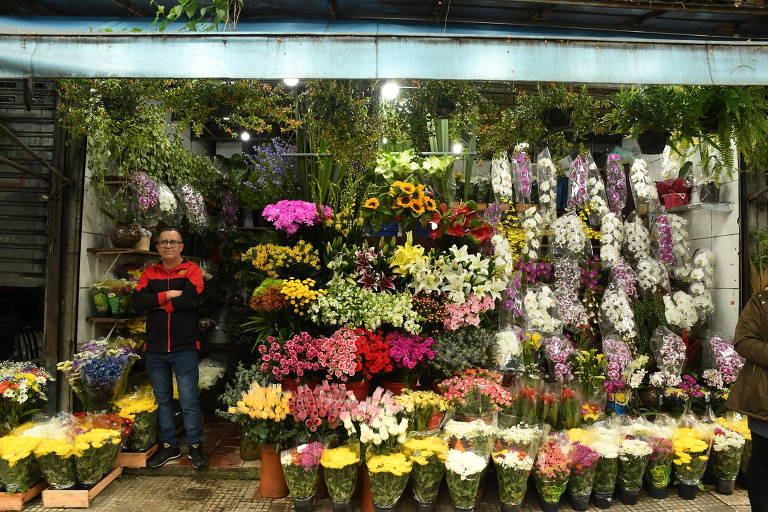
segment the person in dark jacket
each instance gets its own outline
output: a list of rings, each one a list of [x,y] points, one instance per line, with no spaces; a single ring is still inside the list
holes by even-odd
[[[159,440],[161,445],[157,452],[148,460],[148,467],[157,467],[181,456],[175,425],[172,401],[173,395],[173,374],[175,373],[187,439],[188,456],[196,470],[205,467],[208,463],[202,449],[202,418],[198,392],[198,351],[200,347],[196,310],[204,287],[202,271],[197,265],[182,258],[183,244],[181,233],[173,228],[163,228],[157,236],[156,246],[162,261],[145,269],[140,278],[134,298],[134,307],[138,312],[147,311],[145,353],[147,374],[151,383],[158,405]]]
[[[731,409],[747,415],[752,438],[752,454],[747,470],[747,486],[752,512],[768,512],[768,291],[764,291],[751,298],[741,313],[736,329],[734,341],[736,350],[745,360],[745,364],[731,390],[727,405]]]

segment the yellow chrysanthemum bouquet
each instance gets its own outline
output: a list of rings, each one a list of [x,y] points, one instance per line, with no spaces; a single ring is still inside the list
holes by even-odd
[[[129,419],[134,423],[127,441],[128,447],[131,451],[143,452],[150,448],[154,443],[157,436],[157,416],[156,412],[158,407],[151,386],[146,385],[124,395],[116,401],[116,406],[119,416]]]
[[[75,447],[78,453],[75,460],[78,479],[83,486],[89,488],[97,484],[113,467],[121,449],[122,439],[120,430],[108,428],[92,428],[85,431],[76,427],[74,441]]]
[[[448,450],[447,441],[436,432],[432,433],[414,432],[409,433],[404,447],[413,464],[412,471],[412,481],[414,497],[419,503],[432,503],[436,501],[445,470],[445,461]]]
[[[41,478],[40,470],[35,458],[34,451],[39,442],[39,438],[25,436],[19,431],[15,430],[10,434],[0,438],[0,481],[5,487],[7,492],[15,493],[24,492],[36,484]]]
[[[673,463],[677,479],[681,485],[679,489],[682,498],[694,499],[683,494],[687,491],[694,493],[704,475],[709,457],[711,434],[699,425],[682,426],[675,431],[673,439],[673,448],[674,452]]]
[[[450,404],[444,397],[431,391],[420,391],[409,389],[404,389],[401,395],[395,397],[396,402],[403,408],[404,413],[408,415],[411,430],[418,432],[423,432],[436,429],[443,417],[443,413],[449,409]]]
[[[34,439],[36,444],[33,453],[40,470],[51,489],[66,489],[74,487],[77,482],[75,459],[80,454],[74,443],[74,435],[72,417],[66,413],[56,417],[37,423],[28,423],[20,427],[14,433],[26,439]]]

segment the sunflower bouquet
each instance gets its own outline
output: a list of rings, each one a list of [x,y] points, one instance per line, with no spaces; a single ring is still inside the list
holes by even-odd
[[[75,429],[76,435],[74,439],[75,448],[78,452],[75,459],[75,463],[78,480],[82,485],[89,488],[97,484],[113,467],[121,448],[122,440],[122,435],[119,430],[104,428],[93,428],[86,430],[76,427]]]
[[[134,423],[128,438],[128,447],[131,451],[142,452],[150,448],[154,443],[157,436],[157,421],[156,412],[158,407],[151,386],[144,386],[131,393],[124,395],[116,401],[115,405],[120,416],[129,419]]]
[[[378,196],[368,198],[363,204],[364,216],[369,217],[374,225],[382,225],[398,221],[404,228],[419,226],[429,221],[437,211],[438,205],[434,198],[426,193],[424,185],[403,181],[393,181],[389,186],[384,188]]]
[[[420,503],[431,504],[436,501],[445,470],[445,460],[449,449],[446,441],[442,436],[410,431],[404,447],[413,464],[412,471],[412,483],[415,500]]]
[[[34,451],[40,441],[37,437],[25,436],[15,431],[10,434],[0,438],[0,481],[5,487],[7,492],[14,493],[25,492],[37,483],[41,477],[39,467],[35,459]]]

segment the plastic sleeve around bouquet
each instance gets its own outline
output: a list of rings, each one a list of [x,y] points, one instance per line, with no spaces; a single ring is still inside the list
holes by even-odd
[[[445,471],[445,461],[448,450],[447,442],[442,436],[435,434],[427,434],[410,431],[404,447],[413,463],[411,475],[414,497],[419,503],[432,503],[436,501]]]
[[[557,503],[566,490],[570,474],[570,463],[568,457],[568,442],[566,436],[556,433],[548,436],[539,449],[534,467],[534,482],[540,497],[545,503]]]
[[[319,461],[323,468],[324,479],[331,499],[334,503],[348,503],[356,486],[358,469],[360,462],[360,445],[355,442],[343,445],[325,449]]]
[[[714,477],[723,480],[734,480],[738,475],[742,458],[746,443],[745,437],[735,431],[729,429],[717,428],[714,433],[711,455],[711,470]]]
[[[75,465],[75,457],[79,454],[74,442],[71,415],[62,413],[26,432],[30,435],[36,437],[39,441],[35,449],[35,456],[44,477],[51,489],[66,489],[74,487],[77,482],[77,475]]]
[[[147,450],[154,444],[157,437],[157,406],[151,386],[143,386],[121,396],[116,402],[116,407],[120,416],[130,419],[133,423],[127,442],[127,446],[130,451],[143,452]]]
[[[410,478],[413,464],[404,450],[382,453],[377,453],[371,446],[366,451],[366,461],[370,482],[370,488],[374,505],[378,508],[389,509],[394,507],[399,500]]]
[[[581,413],[583,401],[583,397],[578,391],[578,386],[572,384],[560,384],[560,413],[558,425],[558,429],[566,430],[578,428],[582,422],[582,415]]]
[[[554,220],[551,225],[553,233],[551,238],[553,254],[557,257],[562,256],[567,256],[579,258],[585,254],[587,246],[591,247],[588,236],[584,230],[582,223],[576,212],[569,212]]]
[[[655,239],[655,243],[653,247],[654,257],[663,263],[669,271],[680,264],[675,253],[673,234],[668,215],[657,215],[653,220],[651,230]]]
[[[111,410],[116,398],[124,393],[130,371],[137,358],[136,356],[128,356],[123,360],[119,358],[93,359],[83,364],[80,369],[79,385],[73,386],[73,390],[78,396],[89,413],[99,413]]]
[[[590,224],[596,228],[601,226],[605,215],[610,213],[607,200],[605,185],[599,171],[592,160],[591,155],[588,155],[589,163],[589,169],[587,186],[588,188],[590,213],[589,218]]]
[[[315,441],[299,445],[281,452],[280,457],[281,463],[291,497],[295,500],[305,500],[314,496],[317,488],[320,463],[320,459],[324,450],[322,443]]]
[[[554,281],[555,297],[557,308],[564,325],[574,330],[577,330],[589,322],[588,314],[583,304],[578,295],[580,270],[578,262],[574,257],[566,257],[555,258],[554,265]]]
[[[509,158],[506,152],[500,152],[493,155],[491,163],[491,181],[496,201],[500,203],[511,202],[514,200],[514,193],[512,177]]]
[[[712,331],[706,335],[703,345],[702,364],[704,368],[718,370],[719,379],[723,382],[713,383],[708,382],[709,385],[718,384],[712,387],[726,387],[734,383],[738,375],[744,366],[745,360],[735,349],[733,345],[733,340],[726,338],[716,331]]]
[[[178,223],[180,210],[177,199],[170,188],[165,183],[158,183],[159,215],[159,220],[165,224],[173,226]]]
[[[589,178],[589,163],[586,157],[577,156],[577,158],[571,161],[568,172],[569,184],[567,205],[568,209],[575,209],[581,206],[588,204],[589,200],[588,180]]]
[[[662,428],[655,428],[650,436],[648,436],[647,441],[651,447],[652,452],[647,465],[644,477],[647,484],[653,487],[661,489],[667,487],[671,482],[673,451],[673,442],[667,430]]]
[[[644,214],[648,213],[652,214],[664,211],[659,201],[657,190],[654,182],[648,173],[647,163],[641,159],[635,159],[631,166],[629,176],[629,181],[636,209],[640,214]]]
[[[557,305],[553,290],[548,285],[538,285],[528,288],[523,299],[527,332],[538,332],[543,336],[548,336],[562,333],[562,322],[557,311]]]
[[[524,261],[534,261],[539,259],[542,246],[542,233],[550,219],[540,212],[534,207],[530,207],[520,215],[524,236],[520,254]]]
[[[621,488],[627,491],[637,491],[641,489],[644,474],[652,452],[650,445],[643,439],[629,437],[621,440],[619,450],[619,469],[617,478]]]
[[[526,493],[528,479],[534,463],[539,442],[542,435],[542,430],[538,428],[520,427],[514,427],[498,431],[492,455],[493,461],[496,469],[500,503],[507,505],[517,505],[521,503]]]
[[[189,225],[191,231],[198,233],[202,233],[208,227],[208,216],[204,200],[202,194],[194,189],[191,184],[185,184],[178,187],[177,194],[183,212]]]
[[[523,353],[524,337],[522,329],[518,326],[515,325],[501,328],[496,334],[497,348],[497,360],[498,370],[502,372],[511,372],[517,374],[522,373],[524,369]]]
[[[510,417],[516,419],[515,423],[519,422],[522,424],[530,426],[540,424],[540,408],[539,395],[542,391],[543,387],[543,381],[523,377],[514,381],[511,392],[512,398],[512,404],[502,412]]]
[[[687,422],[683,420],[680,427],[675,432],[673,441],[674,451],[673,464],[677,481],[685,485],[699,485],[706,470],[710,454],[711,440],[706,433],[701,430],[702,425],[687,423],[692,426],[685,426]]]
[[[626,204],[627,196],[627,181],[624,168],[621,162],[621,156],[616,153],[612,153],[607,156],[607,170],[606,170],[608,206],[611,212],[617,214],[621,214]]]
[[[605,418],[605,412],[607,401],[607,392],[601,387],[593,389],[588,393],[585,387],[582,387],[581,393],[582,399],[580,411],[581,415],[581,423],[585,426],[589,426]]]
[[[513,156],[512,160],[515,183],[515,199],[517,203],[531,204],[532,191],[536,175],[535,170],[528,155],[525,151],[516,151]]]
[[[86,487],[90,487],[98,483],[113,467],[120,451],[122,438],[119,431],[106,429],[94,429],[77,436],[74,442],[80,454],[75,458],[76,469],[79,482]]]
[[[633,339],[637,336],[637,332],[634,320],[634,314],[631,302],[628,295],[616,280],[610,283],[605,292],[600,307],[600,314],[599,325],[601,334],[604,336],[615,333],[621,336],[625,341],[629,341]]]
[[[634,212],[627,217],[624,223],[624,247],[626,256],[635,264],[642,259],[649,258],[651,254],[651,242],[650,233],[639,216]]]
[[[655,329],[650,341],[650,345],[656,359],[656,364],[661,371],[678,376],[682,373],[683,368],[686,362],[686,347],[682,338],[662,325]]]
[[[557,176],[557,171],[552,159],[548,148],[545,148],[542,152],[538,154],[536,162],[536,168],[539,191],[539,197],[538,197],[540,208],[546,210],[547,214],[554,216],[556,214]]]
[[[472,447],[463,451],[458,449],[449,449],[445,461],[447,486],[455,507],[461,509],[472,509],[475,504],[480,483],[488,463],[488,455],[477,451]]]
[[[591,445],[598,453],[600,457],[596,467],[595,479],[593,486],[593,492],[596,497],[610,502],[615,489],[618,475],[619,462],[618,458],[619,436],[619,432],[611,422],[601,422],[593,425],[588,429],[595,435],[595,442]]]
[[[587,500],[591,494],[594,484],[597,467],[600,458],[599,453],[588,445],[581,442],[575,442],[570,445],[569,455],[571,466],[571,472],[567,489],[568,494],[575,499],[583,502]]]
[[[10,493],[17,493],[24,492],[36,484],[41,478],[40,470],[35,458],[34,451],[39,441],[37,437],[27,436],[20,432],[30,425],[25,424],[0,439],[0,483],[5,486],[5,490]]]

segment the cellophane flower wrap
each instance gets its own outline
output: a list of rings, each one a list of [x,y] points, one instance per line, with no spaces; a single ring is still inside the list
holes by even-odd
[[[132,392],[125,394],[116,401],[115,405],[120,416],[132,420],[133,426],[128,438],[128,448],[132,451],[142,452],[147,450],[154,444],[157,437],[157,412],[158,405],[155,399],[151,386],[145,385]]]
[[[293,235],[303,226],[313,226],[319,224],[332,217],[332,211],[330,207],[323,205],[319,216],[317,204],[308,202],[295,200],[282,200],[274,204],[267,205],[262,212],[262,216],[274,225],[275,229],[282,231],[289,235]]]
[[[28,425],[23,425],[0,439],[0,482],[4,485],[7,492],[12,493],[18,493],[25,492],[37,483],[41,477],[40,470],[35,458],[34,451],[40,442],[40,438],[23,435],[23,430]]]
[[[320,463],[323,468],[324,479],[332,502],[337,503],[348,503],[356,486],[359,463],[360,463],[360,444],[352,441],[335,447],[326,447],[320,459]]]
[[[538,445],[544,433],[541,429],[534,427],[517,426],[498,430],[492,456],[496,470],[500,503],[507,505],[520,505],[525,495],[529,476],[533,467]]]
[[[672,430],[668,427],[662,426],[657,423],[650,432],[646,439],[651,447],[652,451],[645,473],[645,480],[649,486],[661,489],[667,487],[671,482],[673,451]]]
[[[738,413],[729,412],[725,416],[717,417],[717,422],[720,427],[724,429],[732,430],[740,434],[745,440],[744,446],[742,452],[740,466],[739,470],[742,474],[746,475],[752,447],[752,438],[748,423],[748,418]]]
[[[662,371],[672,375],[680,375],[685,364],[686,360],[686,346],[681,337],[661,325],[655,330],[651,340],[651,347],[654,352],[658,368]]]
[[[395,397],[395,401],[403,408],[404,413],[408,415],[409,421],[410,429],[417,432],[424,432],[435,429],[435,425],[431,425],[434,417],[440,415],[449,409],[450,404],[446,398],[431,391],[412,390],[405,388],[400,395]]]
[[[531,203],[532,191],[535,175],[531,161],[527,153],[528,147],[528,143],[520,143],[515,146],[512,158],[515,180],[516,201],[519,203]]]
[[[567,437],[561,433],[553,433],[544,441],[538,452],[534,468],[534,481],[541,500],[548,503],[558,503],[563,494],[566,490],[570,474],[570,462],[568,456],[568,446]]]
[[[488,462],[488,452],[476,452],[472,446],[464,446],[456,443],[453,448],[449,448],[445,461],[446,477],[449,492],[455,507],[461,509],[472,509],[475,504],[480,483]]]
[[[468,416],[485,416],[501,410],[511,404],[511,395],[496,379],[479,376],[466,375],[462,376],[455,376],[440,383],[439,387],[444,397],[452,403],[457,413]]]
[[[589,324],[589,319],[585,308],[579,296],[579,265],[576,259],[569,257],[557,258],[554,263],[554,282],[555,298],[557,305],[557,309],[564,325],[571,330],[578,330],[583,326]]]
[[[536,168],[539,187],[539,206],[543,213],[551,217],[556,216],[557,182],[557,170],[553,162],[548,148],[545,148],[537,157],[537,163]]]
[[[608,205],[611,212],[618,215],[622,212],[626,203],[627,195],[627,181],[623,166],[621,163],[621,156],[616,153],[610,153],[607,157],[607,185]]]
[[[381,508],[392,508],[397,504],[409,480],[412,471],[413,463],[405,450],[401,446],[396,449],[389,451],[366,450],[366,463],[369,475],[372,500],[375,506]]]
[[[648,165],[646,161],[638,158],[634,160],[631,166],[629,177],[630,186],[634,196],[635,204],[641,205],[647,209],[644,213],[654,213],[662,210],[659,200],[657,190],[655,184],[648,171]]]
[[[514,194],[513,183],[510,164],[510,159],[505,151],[494,154],[491,163],[491,182],[495,197],[497,202],[510,202],[514,200]]]
[[[664,295],[665,317],[668,323],[672,326],[678,327],[680,329],[691,329],[699,319],[695,301],[690,295],[683,291],[676,291],[672,294]]]
[[[560,412],[557,425],[554,430],[565,430],[574,429],[580,426],[582,421],[582,407],[583,399],[581,394],[577,391],[573,389],[570,385],[565,384],[559,386],[560,400]]]
[[[203,233],[208,226],[208,215],[203,195],[199,192],[191,185],[187,183],[180,186],[177,191],[177,197],[179,198],[182,210],[186,218],[190,228],[194,232],[199,233]]]
[[[629,435],[621,439],[619,446],[619,461],[618,482],[623,490],[632,492],[639,491],[642,486],[643,478],[648,462],[652,453],[652,449],[648,442],[637,437]]]
[[[569,478],[567,490],[569,495],[577,499],[582,500],[588,499],[592,492],[598,463],[600,458],[599,453],[591,447],[595,438],[589,431],[581,429],[572,429],[567,432],[571,443],[569,454],[571,473]]]
[[[724,480],[734,480],[738,475],[743,452],[746,441],[743,435],[734,430],[726,428],[719,427],[714,430],[712,442],[711,459],[711,467],[712,473],[716,478]]]
[[[445,469],[445,462],[448,451],[448,446],[445,438],[437,432],[429,433],[414,431],[408,433],[404,447],[413,464],[411,475],[414,497],[419,503],[434,503],[437,498]]]
[[[589,161],[587,157],[579,155],[576,159],[572,160],[570,167],[569,182],[569,189],[567,205],[569,209],[573,209],[589,203],[589,199],[588,180],[589,176]]]
[[[122,439],[121,431],[108,428],[94,428],[86,422],[82,422],[74,427],[75,436],[74,441],[78,454],[75,460],[78,482],[87,487],[93,486],[101,480],[113,467],[121,449]]]
[[[299,386],[296,392],[291,393],[288,402],[289,410],[295,422],[301,425],[311,433],[317,433],[321,435],[329,435],[342,426],[342,419],[344,414],[356,409],[357,403],[353,393],[347,390],[343,384],[331,383],[324,381],[313,389],[306,386]]]
[[[597,451],[600,457],[596,467],[595,478],[593,485],[593,492],[595,496],[604,499],[611,500],[615,488],[618,475],[619,457],[619,441],[620,435],[618,429],[611,425],[604,422],[600,422],[589,427],[596,440],[592,443],[592,448]]]
[[[318,482],[320,460],[324,450],[323,444],[314,440],[283,451],[280,455],[281,463],[291,497],[295,500],[305,500],[314,496]]]
[[[239,425],[243,435],[259,444],[274,444],[278,450],[293,436],[293,421],[300,422],[290,415],[293,410],[291,403],[296,395],[305,397],[308,390],[306,386],[301,386],[295,393],[285,392],[280,384],[261,386],[258,381],[254,381],[248,389],[242,393],[241,397],[234,406],[226,409],[230,420]]]
[[[58,363],[57,368],[64,373],[75,394],[85,407],[86,411],[94,413],[103,412],[112,409],[115,399],[124,393],[131,367],[139,357],[127,341],[118,337],[111,340],[103,339],[90,341],[81,345],[79,351],[74,355],[73,360]]]
[[[727,339],[718,333],[714,333],[707,338],[704,343],[703,364],[707,369],[701,374],[708,386],[716,389],[725,390],[729,388],[735,381],[745,362],[744,358],[737,353],[733,345],[733,340]]]
[[[584,254],[588,242],[588,238],[581,221],[576,213],[569,213],[559,217],[551,223],[553,234],[553,250],[561,255],[569,256],[579,258]]]
[[[637,331],[634,319],[634,314],[631,301],[628,295],[617,281],[612,281],[604,294],[600,307],[600,331],[605,335],[612,333],[619,334],[625,341],[629,342],[637,337]]]
[[[21,424],[24,419],[39,410],[39,406],[46,400],[46,393],[47,383],[55,379],[45,370],[30,362],[2,361],[0,365],[0,436],[6,434]]]
[[[36,424],[23,431],[23,436],[36,438],[38,443],[34,450],[35,457],[45,479],[51,489],[66,489],[74,487],[77,482],[77,476],[74,458],[80,455],[74,443],[74,433],[72,429],[72,421],[69,415],[61,413],[61,415],[41,423]]]
[[[573,361],[577,353],[570,341],[564,335],[558,335],[544,338],[542,342],[544,353],[549,364],[551,377],[556,381],[560,383],[573,381]]]
[[[682,426],[675,431],[673,440],[674,446],[674,457],[673,462],[675,470],[676,478],[682,484],[694,486],[699,485],[705,473],[709,458],[710,446],[710,441],[703,425],[695,425],[691,427]]]
[[[562,323],[557,308],[557,304],[554,292],[548,285],[540,285],[528,289],[525,294],[523,301],[525,310],[526,326],[527,331],[535,331],[545,335],[551,335],[558,334],[562,328]]]

